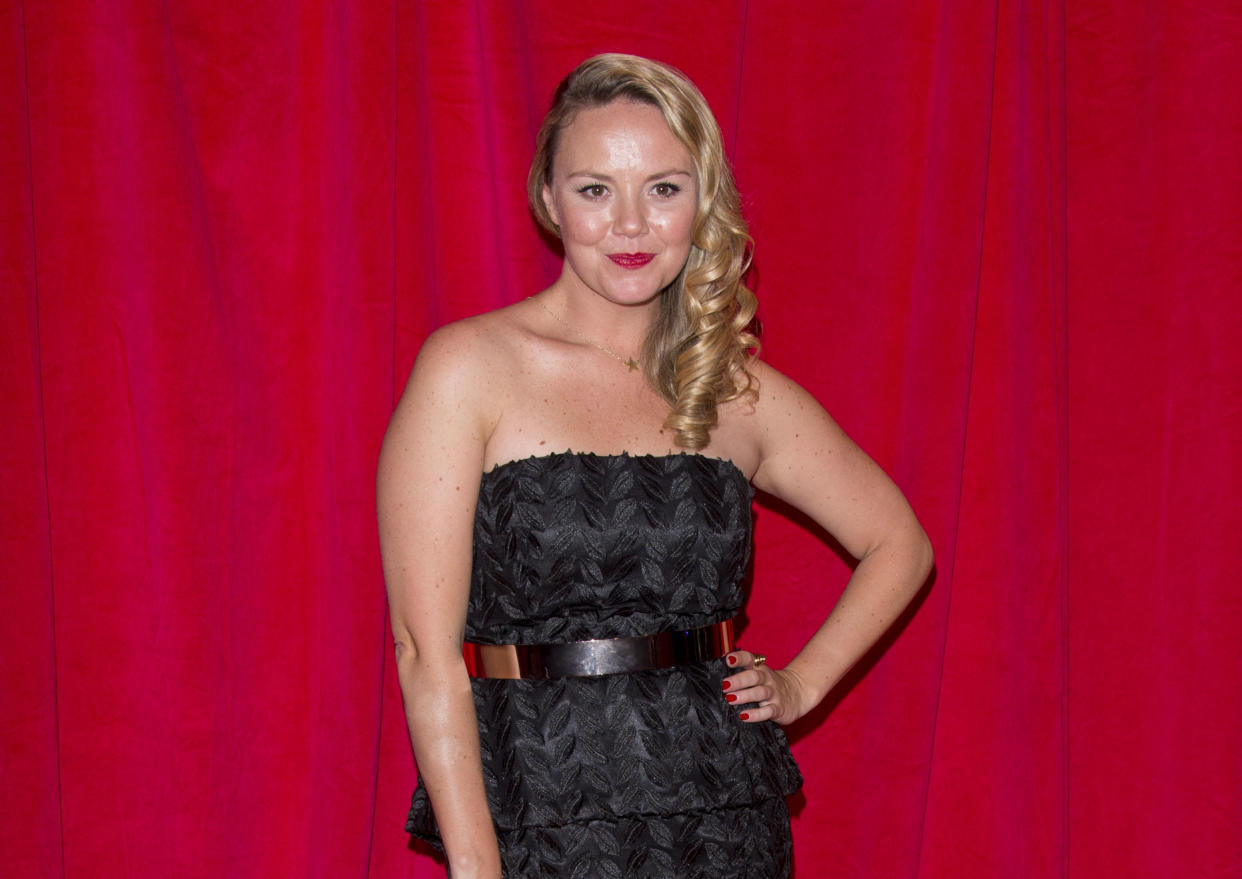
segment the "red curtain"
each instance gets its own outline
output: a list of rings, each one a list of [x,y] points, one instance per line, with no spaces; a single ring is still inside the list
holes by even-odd
[[[383,428],[422,338],[439,324],[537,292],[559,268],[525,209],[523,183],[535,129],[558,79],[595,51],[631,51],[673,62],[700,84],[723,127],[753,229],[766,358],[805,384],[905,489],[937,547],[937,572],[915,605],[829,702],[789,731],[808,783],[794,805],[797,877],[1242,876],[1242,503],[1242,16],[1229,0],[1167,6],[1104,0],[814,4],[644,1],[568,12],[561,2],[99,3],[19,0],[0,9],[2,359],[0,749],[6,793],[0,824],[5,874],[16,876],[438,876],[443,870],[401,833],[414,774],[391,657],[374,525],[373,470]],[[813,629],[849,575],[846,560],[796,512],[759,498],[754,589],[742,641],[784,661]]]

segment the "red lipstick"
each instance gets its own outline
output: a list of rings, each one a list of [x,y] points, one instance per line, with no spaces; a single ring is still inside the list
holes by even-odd
[[[628,269],[636,269],[644,266],[651,262],[654,258],[655,254],[651,253],[613,253],[607,255],[613,262],[622,267]]]

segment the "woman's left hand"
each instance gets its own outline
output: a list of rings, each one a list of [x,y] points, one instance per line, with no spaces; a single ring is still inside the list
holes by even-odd
[[[755,666],[756,655],[743,649],[727,654],[726,661],[734,671],[722,680],[723,696],[728,702],[747,707],[739,713],[739,720],[750,723],[771,720],[783,725],[792,722],[809,711],[814,705],[813,697],[796,672],[789,669],[776,669],[764,663]]]

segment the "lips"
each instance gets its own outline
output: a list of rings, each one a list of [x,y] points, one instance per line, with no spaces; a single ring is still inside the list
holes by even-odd
[[[652,253],[614,253],[607,255],[613,262],[622,267],[628,269],[636,269],[644,266],[651,262],[656,255]]]

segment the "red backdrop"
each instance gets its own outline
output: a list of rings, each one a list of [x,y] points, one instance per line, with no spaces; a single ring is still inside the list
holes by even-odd
[[[1242,876],[1242,503],[1242,18],[1229,0],[1167,6],[1104,0],[822,4],[642,2],[567,13],[560,2],[101,3],[17,0],[0,9],[0,268],[3,296],[0,744],[6,795],[0,814],[1,871],[14,876],[440,876],[400,830],[413,779],[387,634],[373,512],[373,472],[382,429],[421,340],[436,325],[537,292],[558,269],[525,210],[523,184],[535,128],[557,80],[585,55],[633,50],[677,64],[699,83],[720,117],[752,223],[767,358],[802,381],[903,486],[938,548],[933,584],[839,694],[791,732],[808,784],[795,805],[797,877]],[[747,642],[785,660],[811,631],[849,574],[845,562],[792,512],[761,498]]]

